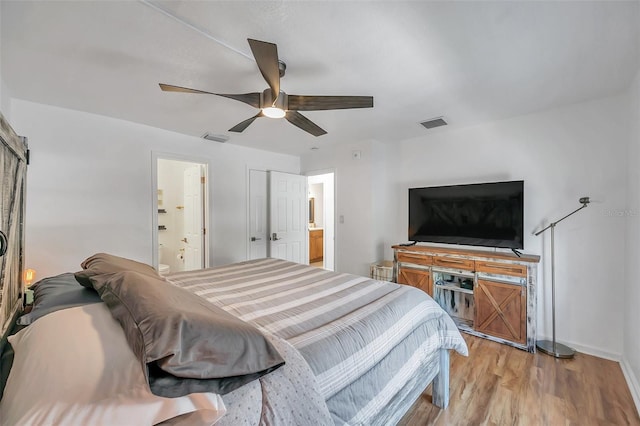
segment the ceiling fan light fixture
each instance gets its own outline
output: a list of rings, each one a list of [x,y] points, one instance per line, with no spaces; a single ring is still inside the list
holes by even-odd
[[[280,108],[276,107],[264,107],[266,108],[262,108],[262,112],[266,117],[273,118],[277,119],[285,117],[286,114],[284,110]]]

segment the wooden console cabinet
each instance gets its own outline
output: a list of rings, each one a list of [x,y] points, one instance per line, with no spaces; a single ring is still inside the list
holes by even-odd
[[[450,315],[461,331],[513,346],[534,353],[536,337],[536,278],[539,256],[529,255],[517,256],[511,253],[417,245],[415,246],[394,246],[394,261],[393,278],[395,282],[410,285],[421,289],[434,298]]]

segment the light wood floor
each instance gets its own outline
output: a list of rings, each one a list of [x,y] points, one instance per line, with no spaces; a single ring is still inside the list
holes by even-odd
[[[437,425],[519,425],[526,426],[549,425],[640,425],[640,419],[619,364],[615,362],[579,353],[571,360],[560,360],[539,352],[535,355],[513,348],[462,333],[469,347],[470,354],[468,358],[451,353],[450,404],[446,410],[441,410],[431,404],[431,391],[430,386],[400,422],[400,426]]]

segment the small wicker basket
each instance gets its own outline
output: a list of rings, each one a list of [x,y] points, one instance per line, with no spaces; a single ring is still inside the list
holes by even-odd
[[[376,280],[387,281],[392,281],[393,275],[393,261],[383,260],[384,261],[377,262],[370,265],[370,277]]]

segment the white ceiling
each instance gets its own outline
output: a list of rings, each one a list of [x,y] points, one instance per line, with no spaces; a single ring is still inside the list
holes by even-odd
[[[105,115],[196,136],[208,132],[230,135],[229,143],[298,155],[314,147],[363,140],[392,142],[429,133],[418,122],[443,115],[452,126],[465,126],[620,93],[629,86],[639,67],[640,33],[640,2],[519,2],[277,1],[148,1],[206,33],[195,30],[141,1],[4,1],[0,2],[1,28],[1,76],[12,97]],[[215,96],[161,92],[159,82],[221,93],[241,93],[261,91],[267,87],[251,57],[247,37],[277,43],[280,57],[289,66],[280,86],[289,94],[339,95],[373,95],[374,109],[304,112],[329,134],[316,138],[282,120],[260,118],[240,135],[226,130],[257,113],[250,105]]]

